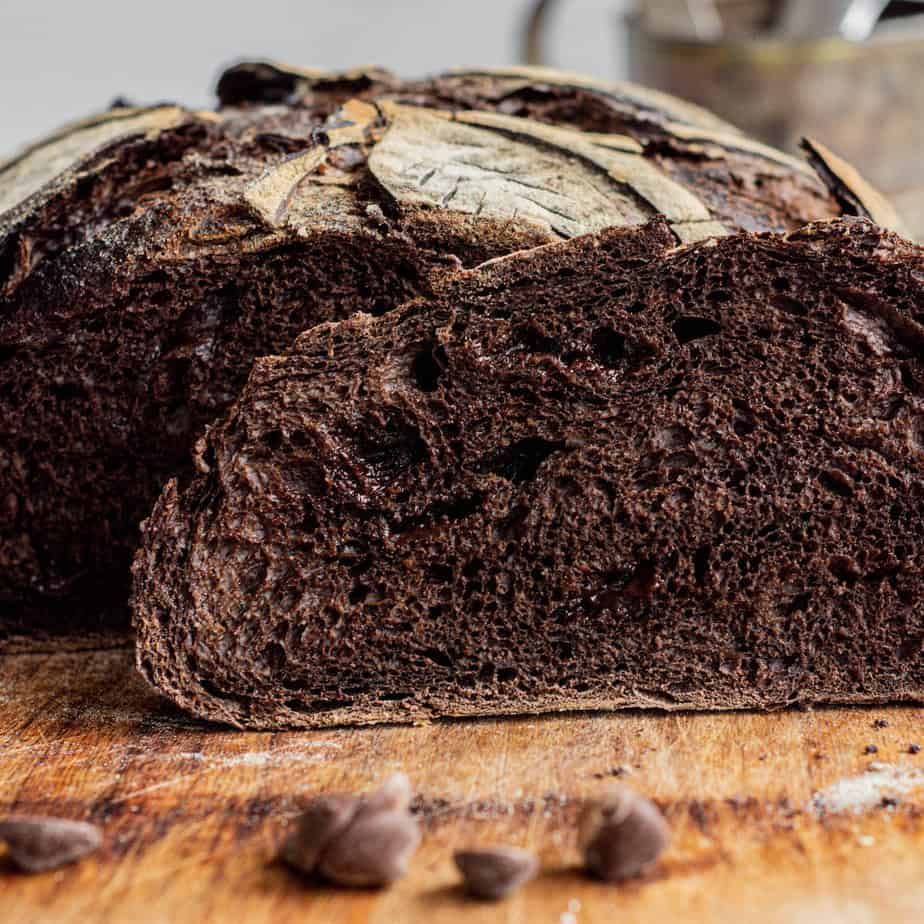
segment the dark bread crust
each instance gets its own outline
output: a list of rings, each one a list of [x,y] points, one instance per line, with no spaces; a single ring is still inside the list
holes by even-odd
[[[186,490],[171,481],[147,522],[136,562],[134,599],[139,668],[154,686],[195,715],[252,728],[405,721],[437,716],[650,706],[665,708],[768,708],[796,703],[919,700],[924,692],[924,606],[921,602],[924,520],[924,250],[863,220],[839,220],[785,235],[738,235],[677,248],[666,224],[602,233],[492,261],[379,319],[363,315],[304,333],[288,355],[259,359],[236,406],[198,445],[198,474]]]
[[[336,110],[349,99],[394,101],[443,113],[493,113],[579,128],[597,163],[568,157],[567,150],[509,127],[468,126],[459,114],[451,126],[505,143],[534,154],[538,170],[551,157],[555,176],[605,187],[601,199],[627,211],[623,222],[644,221],[676,205],[675,232],[683,239],[739,229],[786,230],[843,212],[840,203],[806,166],[756,143],[700,110],[629,86],[616,88],[549,72],[469,73],[404,83],[379,70],[335,75],[244,65],[221,82],[226,106],[214,114],[164,106],[146,110],[122,109],[66,130],[0,167],[0,608],[0,645],[21,633],[123,626],[130,557],[137,543],[137,526],[169,476],[190,477],[189,451],[208,423],[227,408],[243,384],[254,356],[284,351],[302,330],[361,311],[379,314],[414,296],[430,294],[439,280],[493,257],[597,227],[526,220],[501,197],[492,216],[464,210],[449,192],[434,204],[403,200],[371,165],[388,126],[384,110],[350,143],[341,143],[345,120]],[[294,180],[275,201],[280,211],[254,206],[253,187],[324,149],[324,163]],[[599,167],[606,153],[643,173],[638,179]]]

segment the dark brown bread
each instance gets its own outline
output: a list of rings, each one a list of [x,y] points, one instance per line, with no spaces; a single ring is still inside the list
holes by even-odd
[[[155,687],[198,716],[254,727],[415,720],[432,716],[645,706],[704,709],[920,699],[924,691],[922,575],[924,515],[924,250],[863,220],[837,220],[784,235],[736,235],[677,248],[666,223],[609,231],[499,259],[460,275],[437,294],[376,319],[366,315],[306,332],[289,355],[259,359],[235,409],[198,445],[197,476],[186,491],[171,481],[148,520],[135,566],[138,664]]]
[[[188,477],[190,449],[206,425],[234,400],[255,356],[285,351],[301,330],[360,311],[381,314],[465,267],[515,250],[604,228],[666,217],[677,240],[688,241],[740,230],[786,230],[846,212],[892,222],[887,206],[826,186],[807,165],[759,144],[693,106],[628,85],[612,86],[549,71],[467,72],[407,83],[379,70],[332,75],[260,64],[240,64],[221,79],[219,112],[192,112],[178,107],[120,108],[66,129],[0,167],[0,643],[20,631],[98,625],[123,613],[137,526],[169,476]],[[824,167],[825,182],[837,183],[836,171]]]

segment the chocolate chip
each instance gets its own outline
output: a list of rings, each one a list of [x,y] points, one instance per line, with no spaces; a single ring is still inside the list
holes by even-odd
[[[331,794],[320,796],[312,800],[306,807],[284,845],[281,852],[282,859],[291,866],[305,873],[313,873],[317,867],[322,853],[331,841],[348,827],[357,813],[361,798],[348,794]]]
[[[466,889],[473,896],[489,900],[498,900],[510,894],[526,882],[535,877],[539,867],[538,861],[534,854],[524,849],[503,846],[488,848],[463,850],[455,852],[454,861],[463,877]]]
[[[642,874],[652,866],[669,844],[670,831],[660,811],[651,801],[630,789],[620,786],[610,790],[601,797],[586,804],[579,821],[579,839],[588,872],[605,881],[616,882]]]
[[[325,877],[338,884],[359,887],[383,886],[400,878],[406,873],[409,860],[419,845],[421,836],[417,822],[407,811],[375,810],[364,814],[360,812],[350,826],[333,840],[322,854],[318,868]]]
[[[873,728],[880,729],[889,727],[889,721],[885,719],[876,719],[873,723]]]
[[[411,785],[404,774],[395,774],[378,790],[367,795],[335,794],[318,797],[309,803],[283,847],[280,856],[288,864],[305,873],[317,872],[337,884],[352,886],[382,886],[404,876],[410,858],[420,844],[420,828],[409,811]]]
[[[878,747],[874,744],[867,744],[864,750],[864,753],[869,754],[873,754],[878,753]]]
[[[915,743],[910,744],[908,749],[908,753],[912,754],[916,754],[920,753],[921,749],[921,745]]]
[[[26,872],[35,873],[53,869],[74,862],[95,851],[102,845],[102,835],[98,828],[89,823],[51,817],[31,816],[20,816],[0,820],[0,841],[5,842],[9,856],[17,867]]]

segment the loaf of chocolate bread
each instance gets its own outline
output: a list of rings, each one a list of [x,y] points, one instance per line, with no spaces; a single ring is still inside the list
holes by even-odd
[[[612,86],[550,71],[461,72],[411,83],[374,69],[332,75],[257,62],[238,65],[221,78],[219,111],[196,112],[170,105],[116,109],[67,128],[0,166],[0,641],[19,632],[124,624],[130,565],[140,523],[168,477],[188,478],[191,447],[210,422],[233,402],[256,356],[284,352],[303,329],[360,312],[380,315],[410,298],[430,295],[441,280],[493,257],[612,226],[638,225],[663,216],[678,243],[747,230],[792,230],[811,220],[849,214],[894,223],[889,209],[825,150],[813,149],[814,168],[748,138],[698,108],[630,85]]]
[[[195,715],[248,727],[315,726],[470,715],[647,706],[703,709],[920,699],[924,685],[924,250],[864,220],[839,219],[786,234],[741,234],[680,246],[666,221],[590,235],[489,261],[381,318],[365,314],[304,333],[289,354],[258,359],[238,402],[197,446],[197,474],[188,488],[169,482],[147,523],[135,565],[138,667],[154,686]]]

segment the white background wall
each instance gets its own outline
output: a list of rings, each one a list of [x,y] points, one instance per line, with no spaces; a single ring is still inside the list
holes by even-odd
[[[216,75],[222,65],[239,57],[270,57],[298,64],[335,68],[358,64],[379,64],[409,76],[456,65],[497,65],[517,62],[519,32],[530,0],[198,0],[0,0],[0,155],[68,120],[105,107],[117,94],[142,103],[172,99],[193,105],[208,104]],[[618,77],[622,74],[619,20],[629,0],[560,0],[552,24],[556,32],[551,64],[606,77]]]

